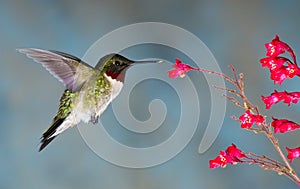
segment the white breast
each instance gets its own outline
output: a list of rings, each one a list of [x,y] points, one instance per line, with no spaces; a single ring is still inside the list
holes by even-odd
[[[111,100],[112,100],[117,96],[118,96],[121,91],[121,90],[123,86],[123,82],[119,81],[115,79],[112,79],[109,75],[108,77],[105,73],[104,75],[108,80],[111,84],[112,88],[111,90],[112,90],[111,94],[112,96]]]
[[[97,105],[99,105],[98,107],[94,107],[94,109],[87,109],[84,104],[83,97],[85,94],[84,93],[80,94],[80,99],[78,104],[76,108],[75,107],[76,113],[74,112],[77,116],[76,115],[77,120],[75,121],[80,121],[80,120],[87,123],[89,122],[92,114],[96,113],[96,117],[101,116],[101,114],[105,111],[107,107],[115,97],[117,97],[121,91],[122,87],[123,87],[123,83],[114,79],[113,79],[105,74],[104,75],[110,83],[111,85],[111,91],[110,95],[105,98],[103,98],[101,102]]]
[[[111,77],[106,75],[106,74],[103,75],[107,78],[111,85],[111,94],[109,98],[108,96],[107,102],[101,104],[101,105],[97,111],[96,116],[100,116],[106,109],[108,105],[112,102],[112,100],[118,96],[121,91],[122,87],[123,87],[123,83],[119,81],[115,80],[117,79],[112,79]]]

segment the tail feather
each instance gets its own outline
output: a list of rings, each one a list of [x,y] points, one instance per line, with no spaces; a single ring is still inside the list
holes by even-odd
[[[67,125],[63,124],[65,120],[69,115],[71,112],[71,107],[73,103],[74,93],[70,92],[67,88],[60,99],[60,104],[59,109],[56,116],[53,120],[53,121],[51,125],[43,134],[41,138],[41,145],[39,151],[43,150],[56,136],[64,130],[68,128],[71,125]],[[59,132],[58,130],[59,128]]]
[[[58,135],[54,136],[53,135],[56,131],[58,127],[62,124],[65,119],[66,118],[62,119],[57,119],[55,118],[51,126],[44,132],[42,137],[41,138],[41,145],[39,149],[39,152],[43,150],[43,149]]]
[[[41,142],[41,145],[39,149],[39,152],[43,150],[56,136],[50,138],[46,139],[48,138],[43,138]]]

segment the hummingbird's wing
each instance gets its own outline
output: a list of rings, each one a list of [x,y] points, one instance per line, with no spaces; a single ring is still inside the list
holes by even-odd
[[[25,49],[16,49],[20,52],[27,55],[27,57],[31,58],[35,61],[42,64],[50,73],[66,86],[66,88],[74,92],[80,89],[85,82],[91,76],[95,69],[82,61],[78,58],[68,54],[62,52],[54,51],[49,51],[38,49],[30,48]]]

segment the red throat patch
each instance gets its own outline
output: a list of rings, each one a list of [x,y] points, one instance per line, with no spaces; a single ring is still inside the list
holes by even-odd
[[[107,76],[109,76],[113,79],[116,79],[118,81],[124,82],[125,76],[125,70],[120,73],[108,72],[106,72]]]

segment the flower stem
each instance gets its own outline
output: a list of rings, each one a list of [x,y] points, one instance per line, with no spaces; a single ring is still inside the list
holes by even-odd
[[[263,167],[268,167],[268,168],[278,172],[279,173],[283,173],[294,182],[298,184],[300,183],[300,179],[296,173],[291,166],[289,162],[285,156],[278,143],[278,140],[275,138],[273,133],[271,129],[271,126],[264,123],[261,128],[259,131],[264,133],[273,145],[281,158],[283,161],[285,165],[281,164],[275,164],[279,166],[274,166],[273,161],[275,160],[268,159],[268,161],[263,160],[266,158],[260,158],[262,157],[256,155],[256,159],[251,159],[250,164],[251,162],[260,164]],[[244,90],[244,86],[243,75],[239,74],[238,78],[235,70],[233,66],[228,67],[230,68],[233,74],[233,79],[226,75],[225,74],[212,71],[206,70],[199,68],[195,68],[195,70],[201,72],[205,72],[211,74],[217,75],[224,78],[226,80],[234,85],[237,89],[237,90],[230,89],[226,88],[215,87],[216,89],[225,91],[235,95],[240,98],[244,103],[243,107],[235,98],[224,95],[227,99],[231,101],[236,105],[244,109],[246,109],[255,110],[257,114],[260,114],[257,106],[255,106],[248,100]]]
[[[281,158],[284,162],[287,167],[288,167],[289,171],[293,178],[294,182],[299,183],[300,183],[300,180],[298,176],[291,166],[289,162],[285,156],[279,145],[277,140],[274,136],[272,132],[265,132],[265,133],[267,137],[271,142],[275,148],[276,150],[279,154]]]

